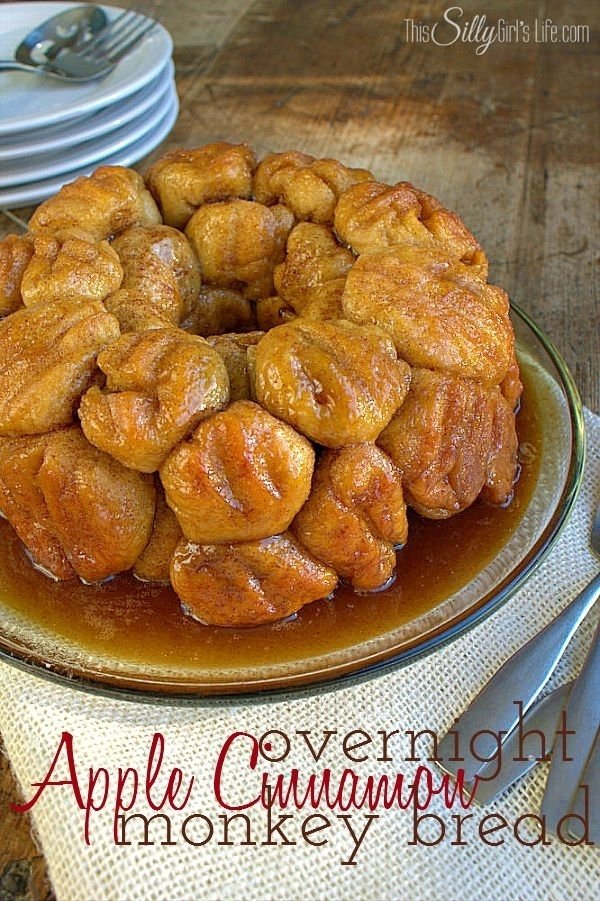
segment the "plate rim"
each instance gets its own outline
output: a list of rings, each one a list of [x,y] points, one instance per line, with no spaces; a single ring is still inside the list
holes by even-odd
[[[156,77],[173,53],[173,42],[169,32],[158,22],[155,34],[160,36],[163,46],[153,63],[139,72],[138,76],[122,82],[120,87],[116,86],[72,105],[65,105],[61,108],[45,114],[32,114],[25,118],[14,117],[10,119],[0,120],[0,136],[18,133],[46,125],[69,121],[79,116],[94,112],[102,107],[111,105],[143,87]],[[34,2],[11,2],[2,4],[1,9],[18,14],[18,9],[31,11],[35,7],[45,7],[48,11],[46,15],[53,15],[69,8],[77,7],[80,3],[62,0],[52,0],[48,2],[41,0],[34,0]],[[116,15],[124,11],[123,7],[101,3],[102,10],[113,11]],[[56,7],[55,11],[51,12],[51,7]]]
[[[51,139],[42,140],[35,147],[35,155],[68,148],[79,142],[83,143],[118,129],[128,122],[131,117],[136,118],[160,100],[167,92],[170,85],[174,84],[174,66],[172,60],[169,60],[154,81],[143,87],[129,97],[123,98],[124,102],[134,99],[148,90],[148,92],[139,103],[123,112],[123,103],[111,104],[90,114],[80,117],[79,121],[82,127],[80,132],[75,129],[77,122],[63,123],[69,128],[63,128],[61,123],[56,123],[60,129]],[[32,155],[32,147],[22,140],[28,134],[35,134],[40,130],[36,128],[28,132],[21,132],[16,135],[22,141],[14,147],[2,146],[2,139],[7,136],[0,136],[0,162],[11,162]],[[112,112],[112,116],[102,123],[94,122],[95,117]]]
[[[32,178],[25,181],[18,181],[14,178],[3,185],[4,176],[0,177],[0,189],[25,187],[29,185],[55,178],[73,171],[73,163],[78,168],[101,165],[101,161],[115,154],[120,153],[139,141],[158,127],[161,122],[177,101],[177,92],[173,83],[158,100],[154,107],[147,109],[138,116],[132,117],[129,122],[90,141],[93,146],[84,153],[80,162],[73,158],[67,159],[66,154],[79,148],[84,142],[73,147],[63,147],[51,154],[43,152],[35,156],[64,155],[64,169],[59,161],[59,170],[35,170],[34,155],[31,159],[32,169]],[[125,132],[128,128],[132,132],[128,137],[123,133],[115,139],[116,132]],[[105,138],[105,146],[98,146]],[[5,178],[10,180],[10,173]]]
[[[176,706],[203,706],[246,703],[267,703],[287,697],[298,698],[318,692],[334,691],[383,674],[427,655],[452,641],[484,620],[508,601],[537,569],[550,552],[567,523],[581,487],[586,454],[583,408],[576,384],[562,356],[550,338],[520,306],[511,301],[511,309],[532,331],[556,367],[564,389],[572,430],[572,451],[562,493],[556,504],[554,514],[532,547],[500,584],[488,592],[465,614],[457,614],[452,620],[437,627],[413,645],[400,651],[385,649],[373,655],[373,660],[364,665],[346,662],[321,670],[263,678],[240,689],[239,683],[215,683],[206,687],[169,691],[168,686],[182,685],[176,681],[161,683],[162,690],[152,686],[148,679],[137,679],[133,676],[99,672],[83,675],[63,670],[59,664],[35,663],[0,646],[0,660],[38,677],[91,694],[118,700]]]
[[[45,179],[46,184],[42,189],[43,193],[32,193],[23,195],[26,189],[34,190],[36,183],[39,189],[40,182],[22,185],[21,196],[13,197],[7,200],[3,197],[3,192],[8,193],[8,189],[0,189],[0,207],[15,209],[32,206],[40,203],[58,191],[64,184],[79,177],[88,175],[100,166],[107,165],[131,166],[150,153],[168,136],[174,125],[179,111],[178,93],[174,92],[173,102],[157,124],[155,130],[143,136],[114,155],[110,154],[105,158],[78,169],[65,172],[51,179]],[[135,149],[132,156],[130,152],[136,145],[144,149],[140,152]]]

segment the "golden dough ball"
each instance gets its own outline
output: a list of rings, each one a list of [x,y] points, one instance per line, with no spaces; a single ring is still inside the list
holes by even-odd
[[[252,175],[255,165],[254,153],[246,144],[234,145],[225,142],[221,142],[190,150],[179,149],[169,152],[152,166],[146,176],[148,186],[158,203],[166,223],[183,230],[196,209],[205,203],[237,198],[249,198],[252,193]]]
[[[451,257],[462,262],[484,279],[488,277],[488,258],[475,237],[465,225],[457,214],[443,207],[439,200],[406,182],[400,182],[398,186],[407,187],[415,193],[421,206],[421,219],[423,223],[439,244]]]
[[[338,161],[331,159],[317,160],[313,157],[296,151],[268,154],[257,167],[254,179],[254,196],[258,202],[268,205],[283,203],[292,211],[297,219],[327,224],[332,224],[336,204],[341,193],[356,183],[372,180],[372,174],[366,170],[348,168]]]
[[[300,222],[292,230],[287,241],[285,261],[276,268],[274,275],[274,282],[277,293],[282,299],[292,306],[296,313],[303,315],[307,306],[319,304],[325,291],[341,297],[347,274],[355,260],[355,256],[347,249],[339,245],[330,229],[325,226],[309,222]]]
[[[146,546],[134,564],[133,573],[139,581],[168,584],[170,580],[170,571],[171,561],[176,548],[184,536],[174,514],[167,504],[162,486],[158,478],[155,478],[156,500],[155,513],[151,536]]]
[[[113,456],[125,466],[148,473],[156,471],[174,446],[191,431],[200,421],[226,406],[229,399],[229,380],[226,368],[219,354],[201,337],[190,335],[177,329],[156,329],[138,334],[125,334],[98,355],[98,366],[106,376],[106,387],[92,386],[82,398],[79,411],[82,429],[90,442]]]
[[[256,319],[258,328],[265,331],[295,319],[297,315],[292,307],[279,296],[273,295],[273,296],[260,299],[255,304]]]
[[[9,521],[23,542],[34,564],[46,574],[57,580],[71,579],[77,575],[85,581],[100,581],[130,568],[145,548],[151,535],[154,518],[155,493],[151,478],[126,469],[110,457],[89,444],[76,426],[42,435],[0,440],[0,510]]]
[[[481,492],[481,499],[493,505],[506,506],[513,500],[515,485],[519,472],[518,452],[519,444],[513,407],[501,393],[496,399],[490,444],[488,453],[486,471],[486,480]]]
[[[174,449],[161,468],[160,473],[169,506],[174,510],[186,538],[201,544],[217,544],[260,539],[285,531],[309,495],[315,455],[310,443],[286,424],[275,418],[255,403],[248,401],[238,401],[199,425],[190,438]]]
[[[90,177],[81,177],[63,186],[57,194],[42,203],[36,210],[29,221],[29,229],[33,234],[43,229],[55,232],[70,228],[81,228],[98,241],[109,239],[134,226],[148,226],[160,223],[161,216],[151,195],[145,187],[142,177],[134,170],[116,166],[101,166]]]
[[[152,477],[127,469],[109,455],[89,444],[78,427],[56,432],[50,436],[36,480],[41,490],[54,531],[72,567],[84,582],[97,582],[131,568],[146,546],[151,536],[155,509],[155,492]]]
[[[96,241],[91,235],[79,228],[70,228],[52,232],[41,230],[32,236],[34,253],[23,275],[21,286],[23,301],[26,306],[65,300],[86,301],[103,301],[121,286],[123,271],[118,255],[107,241]]]
[[[76,574],[57,535],[42,492],[37,480],[47,447],[57,433],[53,432],[44,435],[26,436],[15,438],[0,438],[0,512],[10,523],[25,546],[32,562],[41,572],[58,581],[74,578]]]
[[[135,227],[127,230],[114,240],[112,246],[118,255],[123,268],[123,280],[120,289],[105,300],[106,306],[119,320],[122,331],[141,332],[150,329],[177,326],[189,315],[197,300],[201,286],[200,268],[196,256],[185,235],[170,226],[158,225],[150,227]]]
[[[201,277],[199,263],[189,242],[183,233],[174,228],[164,225],[156,225],[147,227],[134,227],[122,233],[114,240],[112,245],[122,263],[124,271],[123,287],[143,290],[147,295],[159,294],[169,291],[177,296],[180,317],[188,315],[201,289]]]
[[[300,224],[293,229],[287,244],[285,261],[274,269],[274,285],[279,294],[268,298],[258,300],[256,304],[256,316],[259,327],[266,331],[299,317],[317,320],[335,320],[345,318],[342,302],[346,276],[354,260],[353,254],[339,246],[326,227],[307,222]],[[303,228],[324,231],[329,237],[321,243],[309,240],[303,247],[299,240]]]
[[[510,361],[506,375],[500,384],[501,391],[511,409],[516,412],[518,409],[523,388],[523,385],[520,376],[520,370],[518,361],[516,356],[515,343],[513,338],[511,349]]]
[[[340,240],[357,254],[376,253],[393,246],[416,244],[434,245],[434,239],[420,220],[421,206],[414,192],[407,185],[391,186],[372,181],[354,186],[344,193],[336,206],[334,222],[335,232]]]
[[[391,336],[399,356],[415,367],[438,369],[465,377],[477,379],[489,385],[498,384],[506,375],[511,358],[514,339],[508,312],[508,299],[505,292],[483,281],[465,265],[422,248],[407,246],[361,256],[348,274],[342,299],[345,316],[351,321],[362,324],[376,324]]]
[[[21,292],[21,286],[23,275],[33,255],[33,243],[29,235],[18,235],[10,234],[0,241],[0,318],[6,316],[20,308],[24,304]]]
[[[250,354],[263,336],[263,331],[255,331],[246,333],[217,335],[207,339],[208,343],[217,351],[224,361],[229,377],[231,402],[239,400],[253,399],[254,394],[253,381],[253,362]]]
[[[487,258],[476,239],[456,214],[446,209],[434,198],[416,189],[407,181],[391,186],[372,181],[351,187],[341,197],[336,207],[334,225],[337,236],[357,254],[376,253],[390,247],[417,246],[437,251],[454,260],[462,262],[483,278],[487,278]]]
[[[92,383],[96,370],[96,359],[99,352],[120,336],[118,322],[99,301],[80,302],[69,300],[20,309],[0,322],[0,435],[12,436],[42,433],[71,424],[75,418],[77,405],[82,395]]]
[[[253,626],[285,619],[312,601],[329,596],[337,585],[337,576],[334,571],[315,560],[297,543],[292,535],[285,533],[257,541],[226,545],[201,545],[185,540],[178,545],[171,565],[171,582],[182,603],[185,611],[205,624],[233,627]]]
[[[293,215],[283,206],[268,208],[254,201],[232,200],[203,206],[192,216],[185,231],[199,258],[203,281],[212,286],[233,288],[240,291],[245,298],[252,300],[272,295],[273,289],[273,272],[275,265],[281,261],[288,234],[293,225]]]
[[[313,440],[328,447],[334,447],[374,440],[388,423],[406,396],[410,378],[409,366],[398,359],[391,340],[378,328],[358,326],[346,321],[313,321],[302,318],[270,330],[256,347],[255,395],[258,401],[274,415],[289,423]]]
[[[400,473],[386,455],[373,444],[359,444],[338,450],[329,450],[323,453],[316,467],[311,495],[293,522],[291,529],[303,546],[318,559],[333,569],[357,590],[376,590],[386,585],[394,574],[396,563],[395,549],[407,541],[408,526]]]
[[[244,298],[240,292],[232,289],[203,286],[198,295],[189,314],[180,324],[181,328],[194,334],[206,337],[237,331],[245,332],[253,329],[256,325],[256,315],[254,305],[248,300]]]
[[[378,439],[378,443],[388,454],[401,472],[407,502],[423,516],[438,519],[446,518],[463,510],[475,500],[489,480],[490,484],[489,498],[494,494],[505,500],[512,492],[517,463],[513,413],[497,387],[490,389],[472,380],[429,370],[413,370],[410,391],[404,404]]]

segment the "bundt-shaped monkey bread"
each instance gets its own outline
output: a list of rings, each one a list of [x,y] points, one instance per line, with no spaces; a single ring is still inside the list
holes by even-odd
[[[362,592],[386,586],[403,560],[396,552],[410,538],[406,504],[422,516],[441,519],[455,515],[478,499],[501,506],[510,502],[517,471],[515,413],[521,390],[507,295],[487,282],[486,254],[458,216],[410,184],[381,185],[370,172],[293,151],[269,155],[259,163],[247,145],[216,144],[168,153],[143,178],[135,171],[107,165],[71,183],[37,209],[24,236],[10,235],[0,243],[0,450],[0,511],[17,531],[34,565],[53,579],[98,582],[130,569],[140,580],[170,582],[186,613],[205,623],[239,627],[276,621],[333,592],[340,579]]]

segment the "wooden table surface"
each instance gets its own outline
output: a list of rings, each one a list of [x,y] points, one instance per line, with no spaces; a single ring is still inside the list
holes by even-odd
[[[596,252],[597,242],[598,76],[592,2],[489,0],[484,4],[461,2],[465,21],[486,13],[489,25],[502,17],[509,23],[521,18],[530,28],[530,40],[497,43],[478,56],[475,43],[459,40],[446,47],[419,38],[442,14],[445,4],[388,0],[335,0],[328,2],[285,0],[168,0],[157,4],[161,20],[173,35],[181,113],[171,136],[150,159],[175,146],[194,146],[220,139],[249,142],[258,153],[295,148],[319,156],[334,156],[351,165],[369,168],[383,181],[410,180],[458,211],[480,240],[491,260],[491,281],[498,283],[540,324],[565,356],[586,404],[598,412],[600,392]],[[0,899],[52,897],[43,861],[30,838],[28,819],[8,813],[8,801],[18,795],[6,760],[0,755]],[[535,41],[534,27],[548,18],[560,26],[590,26],[590,41]],[[0,214],[0,233],[16,230],[12,221]],[[26,220],[32,210],[17,210],[16,215]],[[449,27],[440,36],[442,41],[454,33]]]

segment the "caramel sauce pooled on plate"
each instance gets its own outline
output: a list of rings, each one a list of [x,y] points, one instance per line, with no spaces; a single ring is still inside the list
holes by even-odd
[[[396,628],[429,610],[473,579],[498,553],[513,532],[526,509],[536,483],[541,452],[540,410],[528,371],[523,372],[524,399],[517,421],[521,450],[521,473],[512,503],[506,508],[489,507],[479,501],[457,516],[439,522],[410,514],[408,544],[398,552],[397,580],[386,590],[362,596],[342,585],[332,599],[313,602],[288,621],[249,629],[232,629],[204,626],[183,614],[178,599],[170,587],[140,582],[127,573],[101,585],[89,586],[76,580],[55,583],[33,568],[9,523],[0,520],[0,605],[85,652],[150,666],[223,671],[299,660],[351,646]]]

